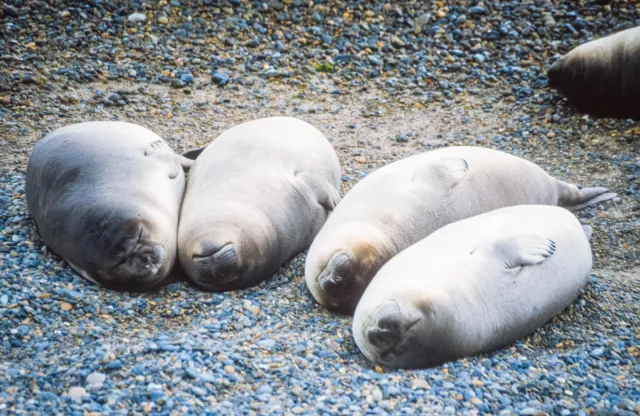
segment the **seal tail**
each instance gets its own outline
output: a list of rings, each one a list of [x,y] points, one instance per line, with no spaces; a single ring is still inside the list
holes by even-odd
[[[559,198],[558,199],[558,205],[571,211],[578,211],[601,202],[613,199],[617,194],[612,192],[608,192],[608,188],[600,187],[589,187],[580,189],[575,185],[558,180],[557,182]]]

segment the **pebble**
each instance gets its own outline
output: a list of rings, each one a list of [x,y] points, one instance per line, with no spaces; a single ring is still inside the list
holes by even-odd
[[[68,396],[74,399],[76,399],[81,398],[87,394],[87,391],[82,387],[71,387],[68,392]]]
[[[86,380],[88,385],[103,385],[106,379],[106,375],[105,375],[101,373],[91,373],[87,378]]]
[[[146,21],[146,15],[141,13],[135,13],[128,16],[128,21],[134,23],[142,22]]]
[[[219,72],[214,72],[212,75],[212,81],[217,85],[222,86],[226,85],[229,81],[229,77],[230,76],[225,73]]]

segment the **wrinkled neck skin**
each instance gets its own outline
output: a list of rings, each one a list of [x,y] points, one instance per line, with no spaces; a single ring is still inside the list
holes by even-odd
[[[391,259],[397,252],[396,246],[389,236],[372,224],[365,222],[350,222],[342,224],[314,242],[308,254],[305,274],[307,278],[307,284],[316,301],[329,310],[349,315],[353,314],[358,301],[375,275],[385,263]],[[329,293],[322,288],[320,282],[332,273],[337,273],[347,281],[336,293]],[[342,256],[342,261],[336,264],[335,260]]]

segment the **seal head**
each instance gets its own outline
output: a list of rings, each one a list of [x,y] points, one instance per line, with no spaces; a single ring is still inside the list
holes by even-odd
[[[141,291],[154,290],[164,283],[173,264],[176,249],[164,238],[172,230],[165,230],[162,222],[153,222],[146,218],[159,218],[156,212],[154,217],[149,217],[138,214],[129,214],[120,207],[119,211],[106,209],[104,205],[94,207],[93,216],[85,215],[85,220],[80,220],[87,233],[79,238],[85,243],[75,245],[76,254],[75,259],[67,261],[74,270],[88,280],[110,289],[122,291]],[[170,224],[167,220],[164,224]]]
[[[396,292],[396,294],[369,311],[355,311],[353,333],[357,345],[365,357],[375,363],[390,368],[426,368],[441,363],[442,357],[449,354],[454,350],[447,341],[447,327],[442,323],[448,320],[443,315],[447,310],[437,307],[437,302],[426,299],[420,300]],[[367,309],[367,305],[363,305],[363,309]]]
[[[305,269],[305,276],[308,287],[314,297],[321,305],[329,310],[343,314],[352,315],[360,298],[373,277],[382,266],[392,255],[393,251],[388,248],[394,246],[385,234],[375,226],[361,222],[354,222],[342,225],[337,234],[329,235],[327,240],[321,239],[314,241],[308,254]]]

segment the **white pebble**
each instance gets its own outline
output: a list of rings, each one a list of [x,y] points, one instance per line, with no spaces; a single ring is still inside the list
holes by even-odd
[[[141,13],[136,13],[132,14],[128,17],[128,21],[134,23],[140,22],[144,22],[146,19],[146,15]]]
[[[383,397],[382,393],[380,389],[376,387],[377,388],[374,388],[372,392],[372,396],[373,400],[377,402],[381,401]]]
[[[87,392],[83,387],[71,387],[68,392],[68,396],[75,399],[77,398],[81,398],[88,393]]]
[[[103,385],[106,380],[106,375],[98,372],[94,372],[94,373],[89,374],[86,379],[87,384],[90,385],[94,385],[96,386]]]

